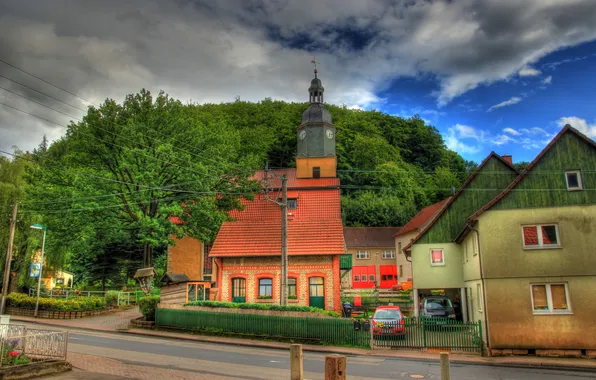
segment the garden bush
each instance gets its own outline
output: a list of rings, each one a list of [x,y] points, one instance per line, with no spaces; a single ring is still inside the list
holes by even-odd
[[[118,296],[120,292],[115,290],[111,290],[106,292],[105,297],[106,305],[109,307],[117,306],[118,302]]]
[[[157,305],[160,301],[160,296],[147,296],[139,299],[138,304],[140,311],[146,319],[148,321],[155,321],[155,312]]]
[[[184,306],[201,306],[215,308],[230,308],[241,309],[264,310],[278,311],[299,312],[309,312],[318,313],[334,317],[340,317],[339,313],[318,308],[305,306],[291,305],[284,306],[273,304],[261,304],[239,303],[228,302],[208,301],[193,301],[185,304]]]
[[[39,310],[72,312],[81,311],[86,311],[103,310],[106,306],[105,298],[95,297],[80,297],[67,299],[49,298],[40,297],[39,302]],[[30,309],[35,309],[36,298],[22,293],[10,293],[7,297],[7,302],[8,306]]]

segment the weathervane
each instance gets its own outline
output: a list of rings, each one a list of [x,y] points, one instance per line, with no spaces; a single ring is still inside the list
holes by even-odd
[[[317,78],[317,75],[318,71],[316,67],[319,62],[317,62],[315,57],[313,57],[313,60],[312,58],[311,62],[314,66],[314,70],[315,78]]]

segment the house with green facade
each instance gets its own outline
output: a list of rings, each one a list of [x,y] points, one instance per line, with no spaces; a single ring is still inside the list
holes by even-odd
[[[441,209],[437,216],[404,249],[407,255],[411,255],[414,303],[416,316],[420,315],[420,300],[434,291],[438,290],[442,291],[454,301],[458,300],[462,306],[461,310],[466,310],[467,292],[464,277],[464,269],[462,264],[476,251],[464,252],[462,245],[457,243],[456,239],[461,233],[466,220],[479,209],[488,203],[506,188],[519,175],[512,163],[511,156],[501,156],[492,152]],[[467,313],[461,313],[464,321],[468,320]]]
[[[494,353],[515,349],[517,353],[558,354],[577,356],[586,353],[596,355],[596,325],[593,320],[596,313],[596,256],[593,249],[596,244],[596,143],[567,124],[560,132],[519,176],[502,192],[460,224],[460,232],[454,241],[460,252],[473,253],[463,258],[459,266],[468,299],[467,311],[470,319],[485,321],[488,345]],[[413,255],[422,252],[414,245]]]

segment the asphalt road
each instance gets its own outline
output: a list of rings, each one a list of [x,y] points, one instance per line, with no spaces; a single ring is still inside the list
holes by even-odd
[[[69,339],[69,353],[90,354],[89,358],[96,357],[112,359],[119,363],[145,369],[152,368],[157,371],[168,370],[185,371],[190,377],[205,378],[255,379],[289,379],[289,352],[280,350],[232,346],[156,338],[151,338],[120,334],[99,333],[81,330],[70,330]],[[440,380],[440,370],[438,362],[433,362],[365,356],[347,356],[347,371],[348,379],[410,379],[419,378]],[[451,364],[451,380],[486,380],[490,379],[509,380],[577,380],[596,379],[596,373],[474,365]],[[304,356],[305,379],[324,379],[324,354],[306,352]]]

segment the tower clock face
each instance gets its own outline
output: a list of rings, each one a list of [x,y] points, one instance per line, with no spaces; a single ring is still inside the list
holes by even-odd
[[[334,135],[334,132],[330,129],[326,129],[326,137],[330,139],[332,139]]]
[[[300,131],[299,136],[302,141],[306,136],[306,129],[305,131],[304,129]]]

